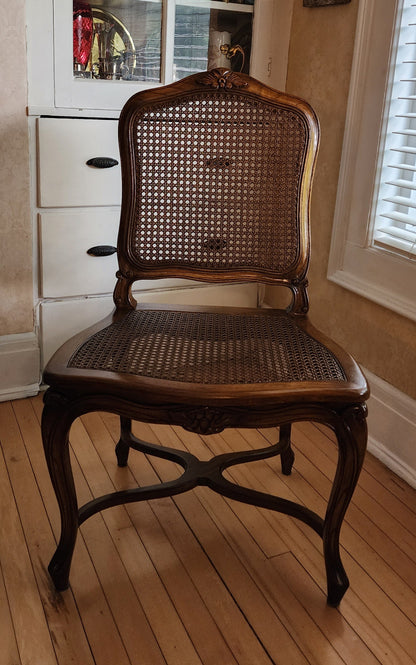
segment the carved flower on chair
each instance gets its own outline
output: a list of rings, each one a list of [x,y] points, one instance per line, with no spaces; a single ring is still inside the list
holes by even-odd
[[[171,412],[173,422],[177,422],[185,429],[192,432],[204,435],[218,433],[231,425],[231,420],[229,415],[218,409],[207,407],[198,407],[180,411]]]
[[[237,86],[238,88],[247,86],[247,83],[236,73],[232,71],[224,69],[214,69],[204,74],[198,79],[198,83],[216,88],[230,89]]]

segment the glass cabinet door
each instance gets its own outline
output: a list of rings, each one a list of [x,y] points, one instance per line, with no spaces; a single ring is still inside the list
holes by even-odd
[[[73,48],[73,77],[77,85],[89,81],[98,85],[115,81],[120,85],[134,82],[136,86],[145,87],[168,83],[196,72],[219,66],[249,73],[251,46],[254,0],[243,0],[239,2],[228,2],[224,0],[92,0],[72,0]]]
[[[73,0],[73,45],[74,77],[100,80],[147,81],[157,83],[161,81],[162,13],[162,0],[94,0],[94,4],[83,0]]]
[[[215,1],[176,0],[175,12],[173,68],[168,67],[169,73],[174,81],[190,74],[220,66],[229,68],[235,71],[249,72],[252,34],[253,2],[233,3]]]
[[[280,0],[150,0],[25,0],[28,31],[28,111],[30,115],[67,115],[117,118],[126,100],[140,89],[167,84],[194,72],[224,66],[237,72],[242,71],[274,87],[285,88],[287,53],[292,1]]]

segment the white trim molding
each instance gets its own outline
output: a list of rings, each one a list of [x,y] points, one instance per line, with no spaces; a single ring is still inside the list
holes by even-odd
[[[331,247],[328,268],[328,279],[404,316],[416,320],[416,262],[379,248],[372,247],[369,241],[374,200],[374,184],[376,180],[378,166],[377,155],[383,123],[383,113],[390,63],[390,53],[399,0],[360,0],[357,22],[357,28],[345,129]]]
[[[35,333],[22,333],[20,334],[8,335],[0,337],[0,401],[16,399],[32,396],[39,392],[40,370],[40,353],[38,341]]]
[[[371,453],[410,485],[416,488],[416,401],[364,368],[365,374],[370,385],[371,395],[368,402],[368,426],[369,430],[368,449]]]

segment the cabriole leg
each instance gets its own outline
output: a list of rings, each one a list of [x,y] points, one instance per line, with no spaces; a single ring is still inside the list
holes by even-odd
[[[290,475],[291,473],[294,461],[294,453],[291,446],[291,423],[280,426],[279,443],[284,444],[281,454],[281,467],[283,475]]]
[[[349,585],[348,579],[341,561],[339,549],[339,539],[342,522],[356,486],[364,459],[367,441],[366,408],[364,403],[347,408],[341,415],[336,430],[338,442],[338,464],[324,522],[323,537],[324,554],[327,576],[328,604],[337,607]]]
[[[132,432],[132,422],[130,418],[120,417],[120,438],[117,444],[115,449],[117,461],[119,467],[123,467],[127,466],[130,447],[129,442],[131,438]]]
[[[42,433],[45,456],[51,480],[59,507],[61,519],[61,533],[59,543],[48,567],[49,572],[57,590],[61,591],[69,587],[69,574],[78,528],[78,508],[75,488],[70,461],[69,448],[69,432],[72,422],[68,415],[66,407],[67,402],[65,398],[49,390],[45,395],[45,404],[42,416]]]

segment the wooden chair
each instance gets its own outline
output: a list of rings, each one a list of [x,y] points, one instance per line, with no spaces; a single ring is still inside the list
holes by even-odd
[[[98,511],[124,503],[174,495],[203,484],[231,499],[283,512],[305,522],[322,537],[327,579],[327,603],[337,607],[349,584],[340,558],[339,537],[341,525],[359,476],[366,447],[366,381],[354,360],[308,322],[307,273],[309,258],[309,208],[311,185],[320,131],[314,112],[304,101],[273,90],[247,76],[220,69],[191,76],[171,85],[138,93],[127,102],[121,114],[119,128],[123,191],[118,246],[119,271],[114,293],[115,311],[111,316],[66,343],[50,361],[43,376],[47,385],[42,426],[45,454],[61,514],[61,538],[48,568],[58,591],[68,587],[70,566],[79,524]],[[115,450],[119,466],[126,466],[130,448],[173,461],[184,467],[182,476],[156,486],[122,490],[93,500],[78,509],[68,450],[69,429],[77,417],[90,411],[109,411],[121,417],[121,435]],[[282,472],[290,475],[294,457],[290,442],[291,422],[309,420],[326,424],[337,434],[338,465],[324,518],[302,505],[235,484],[223,476],[224,470],[236,464],[280,455]],[[287,286],[293,294],[287,310],[136,304],[131,287],[137,279],[186,278],[214,283],[249,282]],[[227,428],[279,427],[279,442],[263,449],[218,455],[207,462],[198,460],[193,454],[141,441],[131,434],[131,420],[176,425],[205,436]]]

